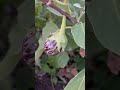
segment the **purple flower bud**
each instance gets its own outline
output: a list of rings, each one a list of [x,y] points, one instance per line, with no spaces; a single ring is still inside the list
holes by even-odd
[[[63,34],[65,33],[61,34],[60,30],[57,30],[57,31],[51,34],[50,35],[47,39],[44,45],[44,50],[47,55],[51,56],[56,55],[62,51],[64,51],[65,48],[67,44],[67,39],[65,34]]]
[[[58,46],[57,48],[57,42],[54,40],[50,40],[52,41],[48,40],[45,42],[44,49],[46,54],[49,55],[55,55],[59,53],[58,48],[57,50]]]

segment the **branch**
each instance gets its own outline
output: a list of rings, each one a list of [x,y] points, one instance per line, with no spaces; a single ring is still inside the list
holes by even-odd
[[[78,23],[77,20],[72,17],[70,16],[72,15],[70,15],[64,11],[62,10],[53,3],[52,4],[51,0],[42,0],[43,4],[50,7],[54,9],[63,15],[65,15],[67,19],[73,23],[74,24]]]

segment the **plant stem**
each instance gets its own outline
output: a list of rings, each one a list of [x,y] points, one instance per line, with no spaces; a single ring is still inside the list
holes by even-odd
[[[81,18],[85,13],[85,10],[83,10],[80,14],[80,16],[79,16],[77,21],[79,22]],[[84,9],[84,8],[83,7],[83,9]]]
[[[55,2],[60,5],[65,7],[66,12],[70,14],[71,12],[69,6],[69,1],[68,0],[64,0],[64,3],[61,2],[57,0],[53,0],[51,1]]]
[[[66,21],[66,16],[63,16],[62,22],[60,30],[60,35],[66,34],[65,33]]]
[[[53,90],[55,90],[54,83],[53,85],[52,74],[51,77],[51,82]]]
[[[49,22],[52,22],[51,15],[51,13],[49,13]]]
[[[67,26],[66,29],[71,29],[73,27],[71,26]]]
[[[67,4],[70,2],[68,0],[64,0],[64,3]]]
[[[42,54],[44,50],[38,47],[38,48],[35,53],[35,61],[38,60],[39,60],[39,58]]]
[[[49,6],[57,11],[63,15],[65,15],[68,20],[69,20],[74,24],[78,23],[77,20],[70,16],[69,14],[62,10],[53,3],[51,2],[52,3],[47,6]],[[43,4],[47,5],[45,4],[47,3],[43,0],[42,0]]]
[[[74,24],[78,23],[77,22],[77,20],[73,18],[67,13],[62,10],[55,5],[53,4],[51,4],[50,7],[53,8],[59,12],[63,15],[65,15],[67,18],[69,20]]]

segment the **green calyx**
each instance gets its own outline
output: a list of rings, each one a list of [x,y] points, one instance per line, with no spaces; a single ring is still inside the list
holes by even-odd
[[[56,32],[52,34],[53,35],[49,37],[48,40],[55,40],[57,43],[57,48],[59,52],[64,51],[68,41],[65,33],[66,22],[66,18],[67,17],[63,16],[62,25],[61,23],[61,28],[56,31]]]

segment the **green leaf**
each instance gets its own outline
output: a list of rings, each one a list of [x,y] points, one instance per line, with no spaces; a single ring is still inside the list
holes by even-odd
[[[75,49],[79,47],[78,46],[73,39],[74,38],[72,38],[69,36],[67,36],[68,41],[67,45],[65,49],[66,51],[70,51]]]
[[[35,58],[35,62],[39,62],[37,61],[36,60],[39,60],[39,58],[42,54],[44,50],[45,49],[40,48],[40,46],[39,46],[35,53]]]
[[[12,88],[12,84],[11,77],[6,77],[2,80],[0,80],[0,90],[11,90]]]
[[[47,22],[45,27],[43,29],[43,33],[42,34],[44,38],[46,38],[52,33],[58,30],[58,28],[56,24],[52,22]]]
[[[10,48],[7,53],[5,57],[2,61],[1,63],[0,61],[0,80],[3,79],[3,78],[8,76],[14,69],[21,58],[21,54],[23,41],[25,34],[26,36],[27,30],[24,28],[30,28],[34,22],[34,20],[30,17],[32,17],[31,15],[32,5],[29,0],[26,0],[18,9],[18,21],[16,25],[12,28],[10,33],[9,34]]]
[[[39,16],[35,16],[35,27],[39,28],[43,28],[44,27],[46,23],[46,19]]]
[[[88,58],[87,56],[88,60],[89,59],[93,57],[99,53],[105,50],[106,50],[100,43],[96,37],[93,31],[92,25],[91,24],[87,16],[86,14],[86,24],[85,22],[86,26],[85,31],[86,29],[85,34],[86,34],[85,41],[87,49],[86,50]],[[97,48],[97,49],[96,50],[96,48]]]
[[[72,35],[70,30],[66,29],[66,34],[68,41],[67,45],[65,49],[65,51],[70,51],[75,49],[79,47],[75,42]]]
[[[55,56],[52,56],[48,57],[47,63],[51,64],[49,65],[54,67],[57,68],[64,68],[67,64],[69,60],[69,57],[67,53],[65,52],[63,52]]]
[[[1,80],[5,77],[6,77],[13,71],[20,59],[20,54],[16,55],[10,56],[9,55],[5,57],[5,58],[0,64],[0,80]]]
[[[49,73],[50,74],[55,74],[56,70],[55,68],[51,68],[46,64],[41,64],[41,69],[45,72]]]
[[[70,81],[67,86],[66,86],[64,90],[85,90],[85,70],[84,69],[81,71],[71,80]]]
[[[35,15],[40,16],[43,8],[42,7],[42,3],[40,2],[35,2]]]
[[[57,25],[51,22],[47,22],[45,27],[43,28],[42,33],[42,37],[40,37],[38,43],[39,41],[39,49],[38,47],[39,50],[44,48],[44,43],[50,34],[56,31],[57,29],[58,31],[58,29]]]
[[[71,30],[71,32],[75,41],[77,45],[84,49],[85,49],[85,29],[83,23],[81,23],[83,22],[79,23],[74,26],[73,27]]]
[[[91,5],[90,4],[87,10],[87,14],[94,29],[94,32],[97,38],[104,47],[117,54],[120,55],[120,39],[119,41],[120,37],[120,0],[94,0]],[[108,3],[109,1],[109,4],[106,5],[106,3]]]
[[[53,76],[52,79],[53,83],[56,85],[58,81],[58,78],[55,76]]]
[[[85,59],[80,57],[80,55],[76,55],[74,59],[75,60],[76,68],[80,71],[84,69],[85,67]]]

